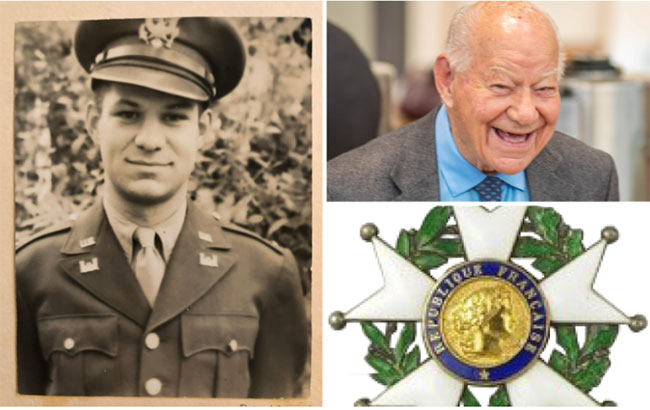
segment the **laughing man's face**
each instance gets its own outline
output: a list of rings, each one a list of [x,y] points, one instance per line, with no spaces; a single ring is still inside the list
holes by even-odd
[[[450,101],[446,101],[453,137],[462,155],[481,171],[514,174],[524,170],[549,141],[554,132],[560,109],[560,100],[557,71],[559,50],[551,27],[503,15],[498,20],[478,31],[474,37],[474,52],[469,67],[463,72],[455,72],[452,76]]]

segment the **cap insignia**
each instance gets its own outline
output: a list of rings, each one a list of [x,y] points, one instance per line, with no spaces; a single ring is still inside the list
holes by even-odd
[[[174,41],[180,32],[179,28],[177,26],[179,18],[147,18],[139,29],[139,38],[149,45],[155,48],[165,47],[167,48],[171,48]]]

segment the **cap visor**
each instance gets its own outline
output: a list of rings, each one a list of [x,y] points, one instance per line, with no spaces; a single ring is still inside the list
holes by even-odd
[[[91,74],[91,78],[99,80],[129,84],[146,88],[192,100],[199,101],[208,101],[209,97],[203,88],[189,80],[168,72],[146,67],[136,66],[115,65],[111,66],[97,67]]]

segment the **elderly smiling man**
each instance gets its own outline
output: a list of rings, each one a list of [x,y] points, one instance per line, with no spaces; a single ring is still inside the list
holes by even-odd
[[[563,58],[554,24],[545,13],[526,2],[481,2],[461,9],[454,17],[450,26],[445,53],[437,57],[434,67],[436,85],[444,105],[417,121],[336,158],[328,163],[328,200],[530,201],[595,201],[618,200],[618,184],[615,166],[611,157],[555,130],[560,108],[558,82],[563,72]]]

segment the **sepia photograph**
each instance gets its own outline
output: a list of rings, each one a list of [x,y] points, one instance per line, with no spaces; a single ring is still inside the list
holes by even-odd
[[[110,3],[94,5],[92,17],[16,21],[14,26],[13,127],[15,255],[15,322],[2,319],[6,328],[15,326],[15,355],[3,344],[3,358],[15,363],[16,391],[3,392],[11,396],[124,396],[240,399],[223,404],[247,403],[241,399],[290,399],[255,403],[298,405],[313,403],[313,396],[312,255],[312,151],[315,111],[313,105],[314,43],[320,40],[319,5],[286,2],[282,7],[259,8],[206,3],[185,10],[149,3],[109,18],[101,10],[111,10]]]

